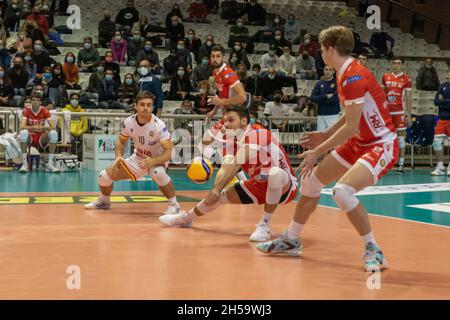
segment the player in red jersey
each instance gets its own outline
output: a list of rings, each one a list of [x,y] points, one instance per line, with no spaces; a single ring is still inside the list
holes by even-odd
[[[303,135],[299,143],[308,150],[299,155],[303,160],[299,168],[302,174],[301,189],[301,196],[297,205],[294,217],[285,233],[278,239],[257,245],[257,249],[264,253],[275,253],[293,255],[299,255],[302,248],[299,238],[306,222],[318,204],[322,187],[336,181],[333,191],[333,198],[341,210],[346,212],[348,218],[363,239],[365,245],[364,264],[366,270],[379,270],[387,264],[383,254],[376,242],[372,232],[367,212],[355,195],[360,190],[376,183],[396,162],[398,155],[398,144],[395,127],[390,116],[385,93],[371,72],[351,57],[354,41],[352,33],[347,27],[335,26],[322,31],[319,36],[323,60],[337,71],[338,94],[345,113],[332,127],[323,132],[311,132]],[[325,158],[315,167],[317,160],[324,154]]]
[[[186,213],[162,216],[159,220],[164,224],[170,226],[191,226],[194,216],[201,216],[216,209],[221,204],[264,204],[264,214],[256,229],[250,237],[250,241],[266,241],[270,239],[270,231],[269,224],[273,213],[278,205],[287,203],[293,200],[297,193],[297,180],[291,166],[286,152],[269,130],[258,124],[249,125],[250,115],[247,108],[240,106],[225,107],[224,120],[224,125],[226,129],[227,149],[224,156],[223,163],[217,174],[214,186],[207,197]],[[241,181],[228,188],[224,189],[241,167],[249,176],[249,180]]]
[[[400,175],[404,174],[404,165],[406,128],[411,125],[411,79],[402,70],[404,59],[394,57],[391,61],[392,67],[392,71],[383,75],[382,82],[382,86],[386,91],[388,104],[391,116],[397,131],[400,153],[397,173]]]
[[[59,169],[54,167],[54,158],[56,149],[56,145],[58,141],[58,135],[55,124],[51,117],[50,113],[42,104],[42,100],[41,96],[37,94],[33,94],[31,98],[31,106],[29,105],[25,106],[22,112],[22,119],[20,129],[20,136],[21,148],[23,159],[23,164],[19,171],[22,172],[28,172],[29,170],[27,158],[27,149],[29,145],[39,148],[44,149],[49,145],[48,163],[47,170],[53,172],[59,172]],[[45,126],[47,121],[49,126]]]

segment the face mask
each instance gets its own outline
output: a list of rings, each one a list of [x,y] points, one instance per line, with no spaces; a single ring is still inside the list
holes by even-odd
[[[207,90],[203,88],[202,88],[199,90],[200,94],[205,95],[207,92]]]
[[[17,9],[18,7],[18,5],[14,4],[13,4],[10,6],[14,9]]]
[[[19,34],[19,39],[22,40],[24,40],[25,36],[26,35],[21,34],[20,36]]]
[[[84,43],[85,50],[86,49],[90,49],[92,45],[91,43]]]
[[[46,11],[47,10],[49,9],[48,5],[43,5],[42,9]]]
[[[240,23],[237,23],[237,25],[239,28],[243,27],[243,23],[242,22],[238,22]]]
[[[79,101],[75,99],[71,99],[73,100],[70,100],[70,104],[74,107],[78,106],[78,103]]]
[[[31,56],[25,56],[24,59],[27,63],[28,62],[32,60]]]
[[[251,2],[250,4],[251,6],[255,6],[257,4],[255,2]]]
[[[103,73],[104,69],[104,67],[103,66],[99,66],[98,68],[97,66],[97,72],[102,73]]]
[[[105,20],[110,20],[110,16],[105,16]]]
[[[4,71],[0,71],[0,78],[3,78],[5,73]]]
[[[35,45],[34,47],[35,51],[41,51],[42,50],[42,46],[40,45]]]
[[[177,45],[177,49],[179,50],[183,50],[184,48],[184,46],[182,45]]]
[[[305,41],[305,44],[310,44],[311,40],[309,39],[305,39],[304,43]]]
[[[116,42],[120,42],[122,38],[120,37],[122,36],[115,36],[115,40]]]
[[[213,43],[211,42],[213,41],[207,41],[207,44],[206,42],[207,46],[211,47]]]
[[[179,77],[183,77],[185,73],[183,73],[185,72],[181,70],[177,72],[177,73]]]
[[[21,64],[14,64],[14,69],[19,70],[21,69]]]
[[[284,54],[285,57],[289,57],[290,55],[290,53],[286,52]]]
[[[112,59],[112,57],[107,57],[105,58],[106,62],[112,62],[113,57]]]
[[[113,76],[111,75],[106,75],[105,78],[107,81],[111,81],[113,78]]]
[[[125,78],[125,83],[130,86],[133,84],[133,79],[127,78],[126,80]]]
[[[269,51],[269,55],[272,56],[276,55],[275,54],[275,52],[273,51]]]
[[[152,50],[152,46],[150,45],[146,45],[144,48],[144,50],[148,52]]]
[[[74,62],[74,58],[70,56],[68,57],[67,58],[67,62],[69,63],[73,63]]]
[[[148,73],[149,72],[147,68],[145,67],[140,67],[138,71],[141,76],[146,76]]]
[[[4,46],[2,45],[0,45],[0,51],[4,50]]]
[[[203,65],[208,65],[209,60],[207,59],[203,59],[202,62]]]
[[[188,34],[188,39],[191,40],[194,38],[193,34]]]
[[[308,59],[309,55],[304,55],[306,54],[302,55],[303,59],[306,59],[304,60]]]
[[[430,65],[426,64],[425,66],[430,69],[432,68],[432,65]]]
[[[271,74],[270,75],[269,73],[268,78],[271,80],[275,79],[275,75]]]
[[[288,23],[291,25],[293,25],[295,22],[295,20],[291,19],[287,21],[289,22]]]
[[[48,72],[47,72],[43,74],[43,78],[46,80],[48,80],[48,81],[52,79],[52,74]]]
[[[241,46],[236,46],[233,48],[237,51],[240,51],[241,50]]]
[[[274,21],[277,25],[280,21],[279,19],[274,19]]]
[[[252,72],[253,76],[259,76],[259,71],[254,71]]]
[[[235,57],[234,57],[229,60],[233,63],[236,63],[237,62],[237,58]]]
[[[35,93],[40,96],[42,97],[43,95],[43,91],[41,90],[36,90]]]
[[[178,22],[177,21],[173,21],[172,24],[173,26],[177,26],[178,24]]]
[[[58,75],[61,73],[61,70],[57,69],[55,69],[54,72],[57,76]]]
[[[256,121],[256,119],[254,118],[250,118],[250,120],[249,124],[254,124]]]
[[[280,40],[281,38],[281,36],[280,35],[276,35],[275,38],[276,40]]]

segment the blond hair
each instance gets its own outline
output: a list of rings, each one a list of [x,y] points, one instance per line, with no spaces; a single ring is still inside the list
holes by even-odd
[[[339,55],[343,56],[347,56],[351,54],[354,48],[354,39],[352,31],[348,28],[343,26],[332,26],[328,28],[321,31],[319,35],[319,40],[320,44],[327,48],[331,47],[335,48]]]

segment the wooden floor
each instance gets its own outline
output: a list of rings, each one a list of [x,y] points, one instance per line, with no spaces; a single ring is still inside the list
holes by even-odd
[[[0,299],[248,299],[450,299],[450,257],[449,253],[450,228],[375,216],[371,218],[377,240],[382,246],[391,266],[381,276],[381,290],[368,290],[366,283],[367,275],[362,268],[362,242],[344,215],[335,209],[320,207],[310,220],[303,234],[304,251],[301,258],[261,255],[247,239],[260,218],[262,207],[225,205],[215,212],[197,220],[192,229],[169,228],[161,226],[157,218],[165,208],[165,203],[147,204],[115,204],[109,212],[84,211],[81,205],[0,205]],[[291,218],[295,204],[279,207],[271,227],[277,232],[283,232]],[[67,269],[71,265],[79,265],[81,272],[81,290],[66,289]],[[180,192],[180,194],[200,198],[205,192]],[[192,203],[182,203],[184,209],[190,208]]]

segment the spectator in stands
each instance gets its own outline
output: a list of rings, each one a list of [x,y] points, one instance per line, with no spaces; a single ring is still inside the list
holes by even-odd
[[[5,44],[6,42],[10,35],[9,36],[9,31],[8,31],[3,23],[3,19],[1,17],[0,20],[0,39],[4,41]]]
[[[120,85],[121,81],[120,74],[120,65],[117,63],[113,61],[113,56],[112,51],[106,51],[105,54],[105,62],[104,64],[105,70],[108,69],[112,69],[113,71],[113,76],[118,85]]]
[[[26,50],[32,50],[32,40],[31,38],[27,36],[26,31],[19,31],[17,34],[17,39],[12,48],[15,53],[19,53],[20,54],[24,52]]]
[[[387,33],[386,31],[385,33],[381,27],[379,30],[375,30],[375,31],[371,36],[370,40],[369,45],[372,49],[374,53],[376,58],[379,58],[381,54],[382,55],[386,56],[388,58],[392,58],[393,54],[392,49],[394,46],[395,42],[394,38]]]
[[[136,59],[136,64],[143,59],[146,59],[152,63],[150,64],[156,65],[154,66],[159,66],[160,62],[158,53],[154,50],[153,49],[153,45],[151,40],[145,40],[144,42],[144,46],[138,53]]]
[[[135,98],[137,96],[138,92],[137,84],[132,73],[127,73],[123,82],[120,89],[120,97],[119,102],[121,102],[123,106],[123,107],[127,112],[131,112],[134,108]]]
[[[273,40],[270,41],[271,44],[276,47],[276,54],[279,58],[283,53],[283,48],[287,46],[291,47],[291,43],[285,39],[284,38],[281,30],[277,30],[274,32],[274,36]]]
[[[28,72],[25,71],[23,59],[20,55],[16,55],[13,59],[13,67],[7,71],[7,75],[11,81],[14,94],[13,96],[14,102],[14,106],[22,106],[26,95],[26,88],[28,81]]]
[[[0,66],[0,105],[3,106],[15,107],[15,102],[13,98],[13,94],[14,94],[12,86],[11,81],[8,76],[6,70],[7,70],[4,66]]]
[[[433,144],[433,148],[436,153],[438,162],[435,170],[430,174],[435,175],[445,175],[450,176],[450,162],[446,173],[443,161],[444,161],[444,149],[443,147],[444,139],[448,139],[450,135],[450,72],[448,70],[447,81],[441,84],[438,89],[436,93],[434,102],[438,109],[438,115],[439,119],[437,123],[435,128],[435,132]]]
[[[296,58],[291,55],[291,50],[290,46],[284,46],[283,49],[283,55],[278,59],[277,64],[277,72],[282,73],[286,76],[295,78],[297,71],[297,62]]]
[[[50,81],[48,85],[49,89],[48,96],[53,105],[60,106],[63,99],[66,93],[65,88],[65,78],[62,65],[60,63],[56,63],[51,69],[52,76]]]
[[[248,77],[247,73],[247,69],[245,65],[241,63],[241,64],[238,65],[236,69],[237,70],[237,74],[240,82],[244,85],[246,82]]]
[[[178,64],[186,68],[190,73],[192,70],[192,57],[190,52],[186,49],[185,42],[183,39],[179,39],[177,43],[177,44]]]
[[[423,66],[418,70],[418,74],[416,78],[416,88],[419,90],[432,91],[436,91],[439,87],[439,80],[437,72],[433,65],[433,61],[431,58],[427,58],[425,61]]]
[[[235,54],[237,59],[235,63],[235,65],[244,64],[248,70],[249,68],[250,70],[250,63],[247,56],[245,49],[244,50],[240,41],[236,41],[233,48],[232,47],[231,55]]]
[[[139,14],[138,10],[134,7],[134,0],[127,0],[127,7],[120,10],[116,17],[115,21],[118,26],[118,30],[123,32],[123,35],[126,40],[129,36],[134,24],[135,23],[139,22]]]
[[[189,29],[188,32],[187,37],[185,40],[185,46],[188,51],[194,54],[194,58],[197,59],[198,51],[202,43],[200,39],[195,36],[195,32],[193,29]]]
[[[278,117],[289,117],[289,108],[287,104],[282,103],[283,93],[280,89],[274,92],[273,101],[270,101],[265,104],[264,114],[267,116]],[[285,131],[289,120],[271,120],[271,129],[277,129],[280,131]]]
[[[194,109],[195,113],[205,115],[212,111],[214,107],[214,105],[208,104],[208,98],[210,90],[210,86],[208,81],[206,80],[201,80],[198,85],[199,91],[199,95],[195,96],[194,101]]]
[[[165,24],[167,29],[170,25],[171,25],[173,20],[172,19],[173,16],[177,16],[179,19],[176,20],[182,22],[183,20],[183,16],[180,9],[179,5],[176,3],[174,3],[172,7],[172,10],[166,15]]]
[[[39,75],[43,72],[43,68],[51,65],[51,62],[49,54],[46,49],[45,49],[42,41],[40,40],[35,40],[33,48],[33,52],[31,56],[37,67],[36,73]]]
[[[106,68],[104,77],[101,81],[99,85],[98,91],[99,97],[98,99],[99,103],[99,107],[103,109],[123,109],[122,104],[118,100],[120,97],[120,92],[118,83],[114,80],[113,75],[114,77],[114,72],[111,68]]]
[[[100,62],[99,66],[96,68],[96,72],[92,73],[89,78],[89,81],[88,86],[85,92],[85,95],[87,98],[98,99],[98,89],[100,84],[104,77],[105,73],[105,66],[104,62]]]
[[[6,68],[10,68],[11,64],[11,55],[10,55],[5,47],[5,43],[0,38],[0,65],[6,67]]]
[[[163,22],[162,16],[158,10],[156,3],[151,3],[150,6],[148,13],[149,15],[149,21],[151,21],[150,26],[163,28],[164,30],[163,32],[165,32],[165,23],[164,25]],[[161,32],[159,31],[151,31],[154,32]],[[146,34],[145,34],[144,37],[148,35]]]
[[[359,16],[361,17],[365,17],[367,13],[367,8],[371,5],[376,4],[375,0],[359,0],[358,13]]]
[[[288,41],[293,44],[296,43],[298,44],[300,39],[301,33],[301,29],[299,24],[296,19],[295,15],[291,13],[291,14],[288,15],[288,19],[284,26],[285,38]]]
[[[207,8],[207,11],[208,13],[217,14],[217,13],[219,9],[219,0],[203,0]]]
[[[295,93],[297,93],[297,85],[295,79],[284,76],[285,75],[276,74],[276,69],[273,67],[269,67],[267,74],[263,79],[262,86],[262,91],[264,100],[273,101],[273,96],[275,91],[281,91],[283,87],[293,87]]]
[[[201,61],[202,57],[206,56],[209,57],[211,56],[211,50],[214,44],[214,38],[212,35],[208,35],[204,44],[199,47],[198,53],[196,57],[197,63],[197,64],[202,62]]]
[[[37,67],[33,60],[31,51],[27,50],[28,51],[25,51],[23,55],[24,61],[24,70],[27,71],[28,75],[28,79],[27,86],[31,86],[35,84],[37,69]]]
[[[266,73],[269,68],[276,68],[278,61],[278,57],[276,54],[276,46],[270,44],[269,51],[261,56],[261,72]]]
[[[26,17],[26,21],[29,22],[33,21],[36,22],[39,27],[47,37],[49,30],[49,25],[47,19],[40,12],[40,8],[39,6],[35,6],[32,10],[31,14]]]
[[[327,65],[324,70],[324,79],[319,81],[315,84],[314,88],[311,94],[310,100],[318,105],[318,109],[317,130],[323,132],[334,124],[339,118],[340,106],[339,100],[337,92],[337,84],[334,75],[335,72],[333,68]]]
[[[53,27],[54,25],[54,11],[53,11],[49,9],[49,5],[47,3],[43,3],[41,9],[41,14],[46,18],[48,23],[49,29]]]
[[[231,53],[229,58],[228,65],[234,70],[236,70],[238,66],[239,63],[237,54],[235,53]]]
[[[228,43],[228,47],[232,48],[235,44],[236,41],[246,41],[246,43],[249,39],[249,32],[248,28],[244,25],[244,19],[240,18],[236,20],[236,25],[233,25],[230,29]]]
[[[163,61],[163,63],[164,77],[168,79],[172,78],[177,69],[179,59],[178,58],[178,53],[177,49],[171,49],[169,54]]]
[[[135,66],[137,62],[137,59],[138,53],[144,49],[144,42],[139,30],[135,29],[132,34],[132,38],[131,39],[128,43],[127,50],[127,55],[128,65],[131,66]]]
[[[170,25],[166,27],[166,48],[169,48],[176,47],[177,43],[179,39],[184,39],[185,37],[185,31],[184,26],[181,22],[179,17],[175,15],[170,18],[171,19],[171,23]]]
[[[299,71],[299,75],[300,79],[314,80],[317,79],[317,72],[315,62],[315,58],[311,57],[308,50],[304,50],[302,55],[298,57],[297,62],[297,70]]]
[[[88,72],[93,73],[100,60],[100,56],[97,48],[93,45],[91,36],[84,37],[84,47],[79,51],[77,59],[78,63],[78,67],[80,68],[80,72]]]
[[[363,50],[363,46],[359,33],[358,34],[355,30],[355,26],[354,22],[350,22],[348,28],[352,31],[354,39],[354,46],[353,53],[357,55],[359,55]]]
[[[120,65],[126,65],[126,56],[128,43],[123,37],[121,32],[119,31],[114,32],[114,37],[115,38],[111,39],[111,49],[113,56],[113,61],[119,64]]]
[[[317,56],[317,52],[319,48],[316,41],[313,41],[310,34],[309,35],[308,33],[304,35],[304,39],[302,43],[300,44],[299,49],[299,54],[302,55],[304,51],[308,51],[310,56],[312,57],[316,57]]]
[[[27,35],[32,39],[32,42],[39,40],[44,43],[46,39],[45,38],[44,32],[40,29],[37,23],[33,20],[34,21],[25,21],[27,22],[23,24],[23,31],[26,31]]]
[[[63,71],[65,78],[65,88],[69,90],[81,90],[81,88],[79,84],[78,85],[79,79],[79,70],[76,64],[76,59],[75,55],[71,52],[68,52],[65,57],[65,60],[62,67],[63,67]]]
[[[4,24],[7,30],[11,32],[15,32],[19,30],[20,20],[22,19],[23,15],[23,11],[20,5],[20,0],[12,0],[10,4],[6,10],[4,18]]]
[[[112,21],[111,20],[111,14],[109,11],[105,11],[104,18],[104,19],[99,22],[98,29],[98,40],[100,45],[104,48],[110,47],[110,42],[116,30],[116,24]]]
[[[261,76],[261,66],[258,64],[254,64],[252,67],[252,72],[245,83],[245,90],[253,96],[253,100],[261,100],[262,92],[262,85],[263,79]]]
[[[190,93],[194,90],[188,73],[185,67],[180,65],[178,66],[176,74],[173,75],[170,85],[170,90],[168,96],[168,100],[179,100],[190,99],[191,97]]]
[[[317,75],[320,80],[324,76],[324,72],[325,64],[322,56],[322,52],[320,48],[319,49],[315,58],[315,62],[317,74]]]
[[[267,13],[265,9],[259,4],[258,4],[256,0],[250,0],[244,8],[240,13],[241,17],[247,15],[247,24],[255,26],[263,26],[265,25],[266,13]]]
[[[144,91],[148,91],[154,94],[157,100],[154,103],[153,114],[160,118],[162,110],[164,98],[162,87],[162,83],[160,79],[159,79],[150,72],[151,64],[148,60],[145,59],[140,61],[138,66],[138,70],[140,77],[138,86],[139,88],[139,92]]]
[[[367,67],[368,63],[368,55],[364,53],[360,53],[357,58],[360,64],[366,67]]]
[[[229,20],[229,24],[234,24],[234,23],[239,16],[240,12],[240,8],[239,5],[236,0],[223,0],[220,5],[221,9],[221,13],[220,15],[221,19]]]
[[[207,17],[207,8],[203,0],[194,0],[196,1],[192,2],[187,10],[188,13],[189,11],[189,18],[184,20],[186,21],[197,23],[203,23],[208,22]]]
[[[276,14],[272,22],[269,30],[275,33],[276,30],[280,30],[282,36],[284,33],[284,24],[285,22],[280,15]]]
[[[193,122],[191,119],[187,118],[178,118],[174,119],[174,128],[176,129],[180,128],[185,129],[189,131],[192,136],[193,132],[193,128],[194,130]],[[186,99],[181,102],[181,107],[174,110],[174,114],[182,114],[191,115],[195,114],[195,113],[192,106],[192,102],[190,100]]]
[[[70,95],[70,103],[65,106],[62,110],[63,113],[70,113],[70,134],[71,150],[72,154],[76,154],[80,157],[81,152],[82,148],[76,146],[81,146],[83,134],[89,131],[89,122],[87,116],[79,116],[75,114],[78,113],[85,112],[80,103],[80,94],[73,91]],[[62,127],[64,116],[60,118],[60,126]]]
[[[202,59],[202,63],[197,65],[193,72],[192,76],[193,82],[194,87],[197,87],[201,81],[206,80],[208,80],[211,75],[212,77],[213,69],[209,64],[209,57],[205,56]]]
[[[167,31],[166,28],[161,26],[162,22],[154,18],[151,13],[150,19],[151,23],[149,21],[146,16],[140,16],[139,29],[141,36],[145,39],[151,40],[155,46],[163,44],[161,37],[163,36],[165,37]],[[149,13],[156,12],[151,9]]]

